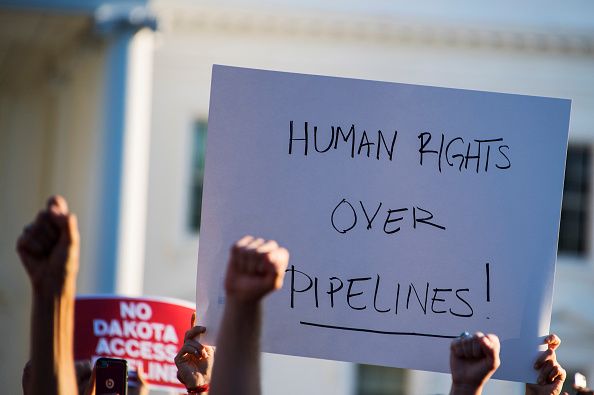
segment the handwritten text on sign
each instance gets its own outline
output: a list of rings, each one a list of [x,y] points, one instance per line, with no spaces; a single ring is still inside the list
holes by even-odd
[[[390,294],[388,303],[379,308],[378,295],[381,285],[381,275],[344,279],[335,276],[328,279],[328,284],[321,287],[325,290],[320,293],[319,278],[313,277],[291,265],[289,269],[291,288],[290,307],[295,308],[296,293],[312,292],[314,296],[315,307],[319,308],[320,298],[334,308],[336,294],[343,296],[349,308],[356,310],[364,310],[369,306],[379,313],[398,312],[401,302],[405,310],[411,309],[411,295],[414,307],[422,309],[423,313],[450,314],[460,317],[471,317],[475,311],[464,295],[470,292],[470,288],[430,288],[429,282],[420,285],[404,284],[402,302],[400,297],[401,283],[396,283],[396,289],[388,284],[389,291],[395,291],[395,296]],[[395,129],[387,142],[383,130],[378,130],[376,139],[370,138],[366,130],[359,131],[354,124],[347,128],[333,125],[322,129],[305,121],[299,135],[292,119],[289,123],[288,144],[288,155],[323,154],[331,150],[339,150],[353,159],[356,155],[393,162],[398,133]],[[418,162],[420,166],[433,166],[442,173],[442,160],[445,168],[452,167],[461,172],[469,169],[477,173],[490,171],[507,170],[511,168],[509,145],[505,144],[503,138],[475,139],[466,143],[463,137],[447,137],[442,133],[436,145],[431,145],[432,133],[422,131],[418,136]],[[380,202],[366,203],[360,200],[352,202],[343,197],[334,208],[330,216],[331,226],[339,233],[344,234],[354,229],[358,224],[371,231],[374,225],[386,234],[393,234],[400,231],[402,226],[412,229],[422,226],[429,226],[445,231],[447,227],[436,222],[433,213],[427,209],[417,206],[395,208]],[[485,263],[487,301],[490,301],[489,263]],[[434,334],[418,334],[433,337],[453,338],[454,336]],[[302,324],[325,327],[318,324],[302,322]]]
[[[570,103],[565,100],[283,73],[215,66],[213,71],[197,290],[198,310],[208,328],[208,340],[214,341],[225,300],[221,285],[229,246],[246,233],[277,240],[292,253],[283,289],[267,301],[262,349],[279,353],[447,372],[450,339],[465,331],[494,332],[502,339],[502,365],[496,377],[524,381],[535,378],[532,367],[539,337],[548,332]]]

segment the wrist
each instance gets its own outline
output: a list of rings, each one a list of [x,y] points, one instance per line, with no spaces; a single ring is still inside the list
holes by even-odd
[[[449,395],[481,395],[483,387],[483,383],[473,383],[475,384],[467,383],[452,383],[452,387]]]
[[[241,297],[231,294],[227,294],[226,300],[226,304],[240,308],[245,309],[253,309],[257,307],[260,303],[261,298],[245,298]]]
[[[196,387],[188,388],[187,389],[187,393],[188,395],[203,394],[207,394],[209,390],[209,384],[204,384]]]
[[[258,292],[254,291],[246,291],[242,289],[237,289],[233,287],[225,287],[225,295],[227,300],[232,300],[237,303],[242,304],[255,304],[262,300],[267,293]]]
[[[232,321],[241,328],[252,327],[254,322],[257,321],[262,314],[261,309],[261,303],[234,299],[227,299],[224,310],[224,315],[227,319]]]
[[[35,298],[50,300],[75,298],[76,289],[76,274],[64,274],[62,275],[56,275],[52,276],[50,275],[33,284],[33,293]]]

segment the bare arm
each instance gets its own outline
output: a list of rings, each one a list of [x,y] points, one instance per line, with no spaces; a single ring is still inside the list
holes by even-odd
[[[227,299],[217,342],[216,360],[214,364],[211,391],[211,395],[232,395],[236,394],[255,395],[260,394],[260,339],[262,315],[261,301],[266,294],[281,287],[289,257],[288,251],[278,246],[276,242],[246,236],[236,243],[232,248],[225,281]]]
[[[242,304],[234,302],[227,302],[217,343],[217,358],[213,372],[213,377],[211,394],[237,394],[256,395],[261,393],[260,384],[259,351],[260,347],[259,342],[261,319],[261,307],[257,304]]]
[[[72,394],[77,392],[77,386],[74,367],[73,349],[74,301],[76,289],[76,276],[78,271],[79,247],[79,238],[76,217],[68,212],[66,201],[57,195],[49,199],[46,209],[40,212],[34,222],[27,226],[17,243],[17,251],[32,283],[33,299],[31,326],[30,375],[25,387],[28,394]]]

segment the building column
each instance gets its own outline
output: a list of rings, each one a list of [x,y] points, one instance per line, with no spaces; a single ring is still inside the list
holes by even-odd
[[[98,214],[98,252],[96,288],[99,293],[115,293],[133,296],[142,294],[144,265],[148,170],[153,50],[153,31],[156,26],[156,20],[145,6],[121,4],[104,4],[95,11],[95,29],[107,42],[103,99],[101,160]]]

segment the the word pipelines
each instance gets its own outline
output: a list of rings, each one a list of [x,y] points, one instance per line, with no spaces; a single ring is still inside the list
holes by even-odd
[[[423,166],[429,164],[433,166],[441,173],[444,168],[455,168],[460,172],[467,170],[478,172],[487,172],[492,169],[505,170],[511,168],[511,162],[509,154],[510,148],[504,141],[502,137],[495,138],[475,139],[466,141],[461,136],[447,137],[444,133],[440,133],[440,140],[432,139],[432,132],[421,132],[418,136],[419,165]],[[362,156],[379,160],[387,158],[391,162],[395,157],[395,151],[398,134],[397,129],[387,136],[380,129],[375,133],[369,133],[365,130],[358,131],[354,123],[347,127],[332,125],[328,128],[322,129],[317,126],[310,126],[309,122],[304,122],[302,133],[297,132],[293,119],[289,123],[289,135],[288,154],[292,155],[302,152],[305,157],[312,152],[323,154],[333,150],[347,151],[350,157]]]
[[[453,288],[432,286],[429,282],[419,283],[406,282],[406,283],[382,281],[380,274],[371,276],[352,278],[342,278],[335,276],[323,279],[310,275],[292,265],[286,270],[290,278],[290,307],[294,309],[297,305],[315,308],[325,307],[334,308],[340,306],[356,311],[370,309],[383,314],[402,314],[409,311],[422,312],[423,315],[432,314],[447,314],[458,317],[471,317],[475,314],[469,299],[471,288]]]
[[[382,201],[372,206],[366,205],[363,201],[359,200],[357,205],[344,198],[335,206],[331,214],[331,223],[333,228],[339,233],[344,234],[356,227],[362,212],[365,219],[363,226],[370,230],[383,205]],[[387,234],[393,234],[399,232],[401,221],[405,221],[405,215],[411,218],[411,228],[416,229],[419,224],[430,226],[439,229],[444,230],[447,228],[433,221],[434,216],[430,211],[417,206],[413,206],[410,211],[407,207],[393,209],[389,207],[382,212],[380,221],[383,221],[383,232]],[[360,205],[360,215],[356,214],[359,210]]]

